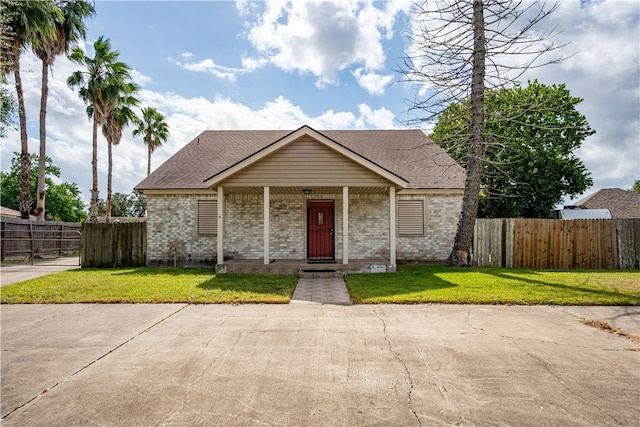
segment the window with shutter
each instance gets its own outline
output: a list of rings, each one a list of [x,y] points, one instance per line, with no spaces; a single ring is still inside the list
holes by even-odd
[[[424,235],[424,209],[423,200],[398,200],[397,205],[398,212],[397,219],[398,235]]]
[[[217,200],[198,200],[198,234],[211,235],[217,234]]]

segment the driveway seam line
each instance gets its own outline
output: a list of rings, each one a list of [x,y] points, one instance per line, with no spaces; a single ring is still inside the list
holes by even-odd
[[[56,383],[50,387],[44,389],[40,393],[23,403],[14,408],[6,414],[1,417],[0,420],[4,420],[19,410],[23,408],[48,392],[68,381],[88,368],[127,344],[136,338],[149,331],[186,308],[192,304],[189,303],[154,323],[103,354],[98,357]]]

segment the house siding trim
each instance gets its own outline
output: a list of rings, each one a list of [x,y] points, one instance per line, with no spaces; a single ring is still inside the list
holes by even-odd
[[[336,142],[307,126],[304,126],[246,158],[233,165],[219,173],[203,181],[207,187],[215,186],[260,160],[274,153],[283,147],[300,138],[306,136],[310,137],[348,158],[390,181],[401,188],[407,187],[409,183],[403,178],[385,169],[365,158],[355,153]]]

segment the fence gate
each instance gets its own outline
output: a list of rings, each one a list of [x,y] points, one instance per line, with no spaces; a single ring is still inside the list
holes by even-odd
[[[30,260],[32,264],[37,265],[34,260],[40,258],[52,258],[80,254],[81,238],[81,224],[77,223],[46,221],[37,221],[17,219],[2,218],[0,224],[1,228],[0,255],[2,261],[25,261]],[[79,265],[79,260],[74,258],[69,258],[70,265]]]

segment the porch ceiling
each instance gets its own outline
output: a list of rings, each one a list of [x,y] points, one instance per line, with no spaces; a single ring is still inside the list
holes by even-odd
[[[270,194],[304,195],[304,189],[311,190],[309,197],[313,197],[315,195],[342,194],[342,187],[312,187],[293,186],[289,187],[270,187]],[[349,187],[349,194],[388,194],[390,188],[386,187]],[[263,194],[263,187],[224,187],[224,192],[228,194]]]

